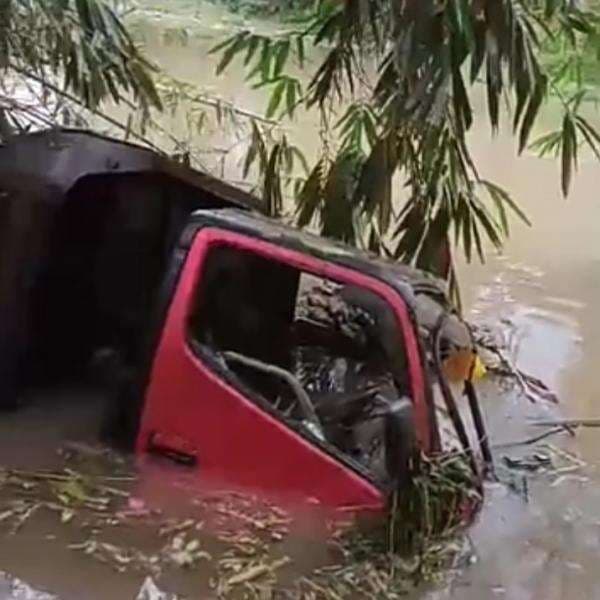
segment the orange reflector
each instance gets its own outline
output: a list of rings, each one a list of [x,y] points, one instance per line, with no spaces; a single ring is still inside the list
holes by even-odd
[[[486,371],[485,367],[478,356],[471,351],[466,349],[454,352],[443,362],[443,371],[449,381],[456,383],[470,379],[474,381],[480,379],[485,375]]]

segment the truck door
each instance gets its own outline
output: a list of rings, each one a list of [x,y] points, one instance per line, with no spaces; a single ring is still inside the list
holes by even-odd
[[[136,448],[149,461],[152,454],[164,455],[187,464],[206,483],[220,482],[245,488],[265,490],[295,501],[315,500],[329,507],[381,509],[386,502],[383,488],[360,463],[336,450],[310,423],[310,415],[285,404],[295,386],[280,375],[290,372],[294,353],[295,311],[297,297],[306,277],[359,285],[385,298],[408,326],[409,385],[420,439],[426,446],[430,431],[423,394],[423,375],[415,339],[401,298],[386,285],[366,275],[250,235],[207,226],[195,234],[169,306],[151,371]],[[231,358],[246,360],[233,368]]]

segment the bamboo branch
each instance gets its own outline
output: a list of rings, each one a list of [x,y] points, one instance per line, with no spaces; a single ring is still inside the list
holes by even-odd
[[[131,130],[125,125],[116,119],[108,115],[99,109],[87,106],[77,97],[60,88],[43,77],[37,74],[22,68],[10,61],[8,67],[22,76],[33,80],[59,96],[68,100],[86,109],[91,113],[132,136],[160,154],[164,154],[164,151],[146,137]]]
[[[571,428],[584,427],[596,428],[600,427],[600,418],[593,418],[589,419],[569,419],[547,420],[534,421],[530,423],[532,426],[551,427]]]
[[[498,444],[494,444],[492,447],[495,449],[515,447],[525,445],[530,445],[538,442],[548,437],[559,433],[569,431],[565,427],[559,426],[561,427],[555,427],[543,433],[523,440],[511,442],[507,442]]]

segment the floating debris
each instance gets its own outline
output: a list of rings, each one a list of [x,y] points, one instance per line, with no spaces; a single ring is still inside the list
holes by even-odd
[[[148,576],[144,581],[135,599],[136,600],[183,600],[178,596],[169,594],[163,591],[157,586],[152,577]]]
[[[191,539],[186,538],[186,534],[180,533],[174,537],[171,541],[163,550],[163,558],[179,567],[192,567],[200,560],[212,560],[211,554],[201,549],[199,540],[195,538]]]
[[[68,545],[69,550],[79,551],[86,555],[90,556],[101,562],[109,564],[118,572],[123,573],[130,568],[137,571],[149,572],[158,574],[160,571],[160,557],[153,555],[148,555],[137,549],[124,547],[101,541],[95,538],[91,538],[81,543]]]
[[[263,563],[251,565],[244,570],[230,577],[226,583],[229,586],[233,586],[252,581],[265,575],[274,573],[278,569],[290,563],[291,559],[287,556],[270,563]]]
[[[462,549],[459,528],[464,523],[466,506],[480,501],[476,483],[462,453],[441,459],[422,459],[420,474],[415,477],[411,495],[398,499],[396,517],[383,527],[367,530],[348,516],[327,522],[329,557],[334,562],[284,583],[285,567],[294,563],[294,555],[282,552],[282,542],[289,534],[293,519],[286,511],[258,497],[234,492],[218,492],[188,501],[191,512],[183,518],[167,518],[121,486],[121,476],[94,474],[66,468],[55,471],[0,471],[0,485],[4,494],[0,504],[0,530],[13,535],[40,510],[55,513],[57,527],[67,527],[78,541],[66,547],[103,564],[116,573],[141,573],[145,578],[137,600],[184,600],[157,587],[158,578],[178,570],[205,572],[214,595],[262,599],[285,598],[338,600],[355,597],[398,599],[420,581],[438,581],[453,574],[461,564]],[[129,532],[143,532],[143,538],[151,543],[142,550],[128,534],[126,543],[115,542],[113,526],[127,526]],[[207,550],[201,536],[207,536],[218,545]],[[50,534],[56,542],[62,536]]]
[[[531,472],[538,472],[542,471],[547,472],[548,470],[553,468],[552,458],[546,454],[537,452],[525,457],[519,458],[515,458],[507,456],[503,456],[502,459],[504,463],[508,468],[528,471]]]
[[[19,579],[2,572],[0,572],[0,597],[4,600],[59,600],[55,595],[34,589]]]

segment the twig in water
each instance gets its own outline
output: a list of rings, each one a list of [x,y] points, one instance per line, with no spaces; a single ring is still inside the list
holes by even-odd
[[[288,564],[292,560],[286,556],[270,564],[264,563],[250,567],[248,569],[229,578],[227,584],[231,586],[252,581],[266,574],[271,573],[280,568]]]
[[[565,427],[561,426],[556,427],[543,433],[520,441],[508,442],[498,444],[494,444],[492,447],[495,449],[513,447],[524,445],[530,445],[540,441],[552,435],[559,433],[568,431]]]
[[[534,426],[551,427],[559,426],[562,428],[572,428],[585,427],[596,428],[600,427],[600,419],[596,418],[591,419],[570,419],[548,420],[532,421],[530,424]]]
[[[303,584],[311,588],[311,590],[319,594],[324,598],[335,600],[342,600],[342,597],[338,595],[335,591],[330,588],[326,588],[321,586],[307,577],[304,577],[299,581]]]
[[[502,377],[511,377],[515,379],[523,394],[533,403],[537,402],[539,399],[558,404],[559,402],[558,396],[552,391],[538,378],[520,370],[498,346],[492,343],[487,342],[479,336],[475,340],[476,344],[482,348],[495,355],[500,361],[500,366],[496,367],[492,367],[488,366],[488,371],[493,372]]]
[[[545,443],[543,446],[551,452],[558,456],[563,458],[569,461],[573,464],[580,466],[587,466],[587,463],[572,453],[565,450],[557,447],[549,443]]]

